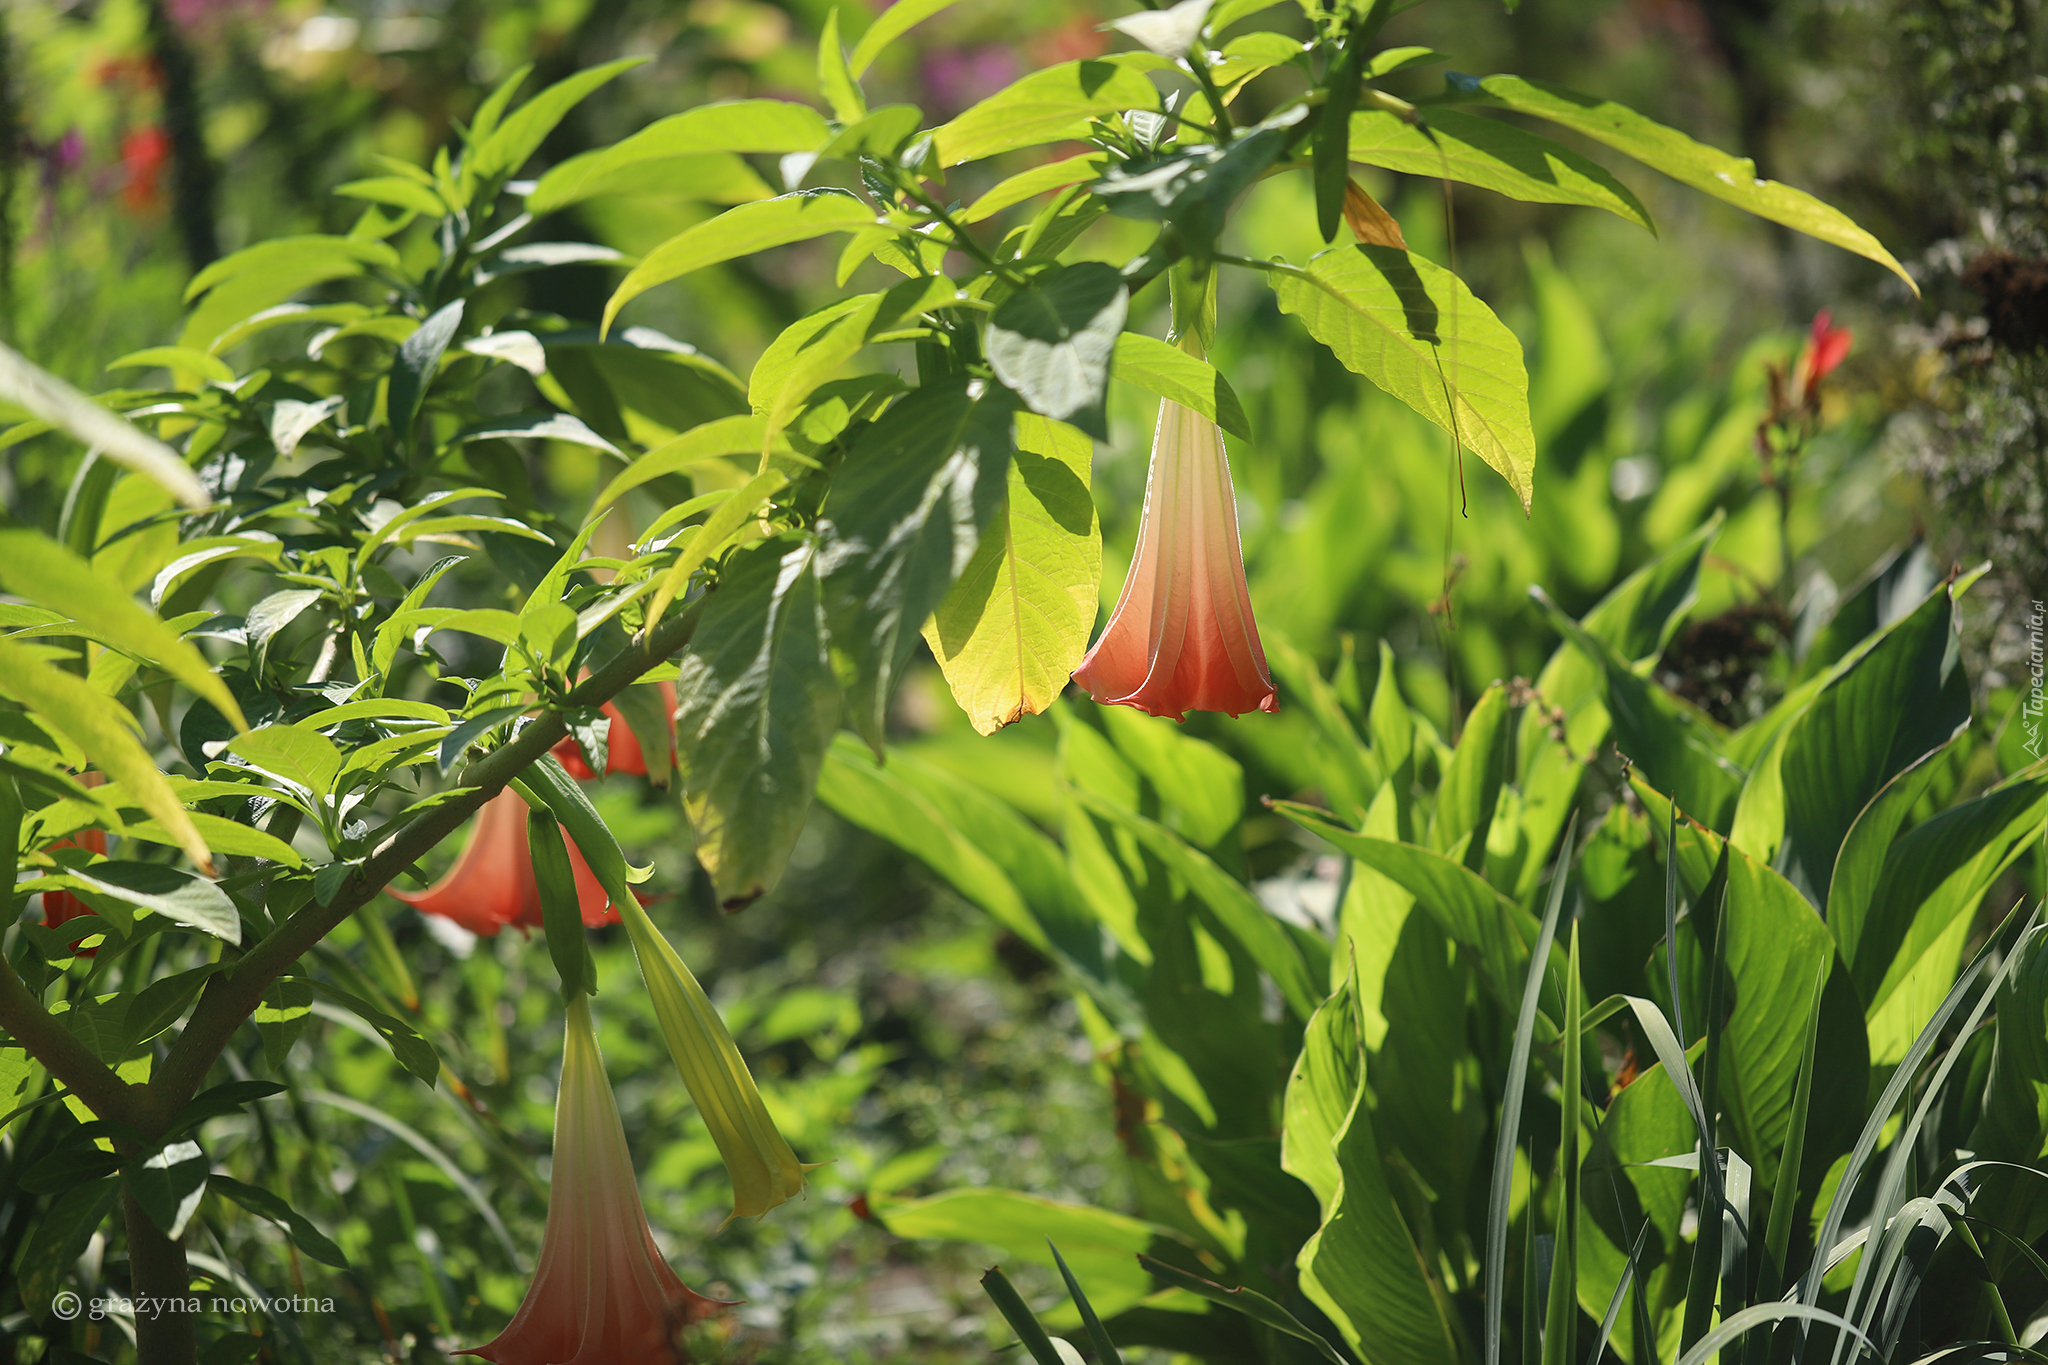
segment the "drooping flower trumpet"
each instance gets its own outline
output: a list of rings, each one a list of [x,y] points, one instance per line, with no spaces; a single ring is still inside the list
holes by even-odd
[[[528,846],[525,802],[508,788],[483,805],[469,841],[448,872],[431,886],[419,892],[391,888],[392,896],[424,913],[441,916],[480,936],[491,937],[508,925],[534,930],[542,926],[542,910]],[[619,922],[607,893],[573,841],[569,848],[583,921],[591,927]]]
[[[637,734],[616,702],[606,702],[601,710],[610,721],[607,743],[606,773],[648,777],[652,776],[647,756]],[[597,777],[573,739],[565,739],[551,750],[573,778],[588,781]],[[675,694],[673,684],[665,681],[656,685],[655,695],[659,696],[669,738],[669,761],[659,765],[663,783],[667,771],[672,766]]]
[[[1188,710],[1223,711],[1235,716],[1251,710],[1277,711],[1277,697],[1253,617],[1242,560],[1232,484],[1220,427],[1213,421],[1172,401],[1162,401],[1152,448],[1144,510],[1133,564],[1108,624],[1072,676],[1097,702],[1129,706],[1180,721]]]
[[[711,1314],[722,1303],[694,1293],[675,1275],[655,1243],[639,1195],[631,1158],[583,991],[567,992],[567,1036],[557,1107],[549,1206],[540,1259],[525,1297],[509,1325],[491,1343],[461,1352],[503,1365],[680,1365],[686,1358],[674,1339],[682,1326]]]

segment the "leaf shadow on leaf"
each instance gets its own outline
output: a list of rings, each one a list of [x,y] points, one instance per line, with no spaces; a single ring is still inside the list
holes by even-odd
[[[1401,301],[1406,328],[1418,341],[1439,347],[1443,342],[1438,330],[1440,314],[1406,251],[1390,247],[1361,245],[1355,248],[1373,263],[1392,285]]]

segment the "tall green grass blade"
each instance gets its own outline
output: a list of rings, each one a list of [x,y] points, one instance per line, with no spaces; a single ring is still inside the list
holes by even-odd
[[[1794,1211],[1799,1192],[1799,1179],[1812,1086],[1823,992],[1830,965],[1825,959],[1816,969],[1803,1040],[1801,1067],[1795,1089],[1791,1119],[1779,1160],[1776,1182],[1772,1191],[1764,1259],[1756,1292],[1760,1301],[1776,1298],[1783,1283]]]
[[[1946,1081],[1965,1050],[1960,1044],[1971,1037],[1994,1001],[2001,985],[2026,954],[2011,951],[1980,996],[1958,1035],[1958,1044],[1949,1049],[1927,1084],[1908,1122],[1897,1132],[1879,1182],[1870,1214],[1870,1228],[1888,1230],[1904,1204],[1903,1196],[1922,1126],[1942,1095]],[[1845,1307],[1846,1314],[1854,1319],[1861,1308],[1866,1315],[1859,1321],[1866,1329],[1876,1323],[1880,1312],[1879,1293],[1885,1281],[1875,1268],[1893,1257],[1870,1254],[1877,1247],[1868,1247],[1858,1267]],[[1958,987],[1977,974],[1987,952],[2004,937],[2001,931],[1990,936]],[[1908,1060],[1931,1040],[1927,1035],[1938,1030],[1949,1003],[1944,1000],[1944,1007],[1916,1042]],[[2018,936],[2022,944],[2041,915],[2038,907]],[[1833,1359],[1840,1361],[1845,1340],[1838,1337]],[[1902,1227],[1893,1243],[1902,1247],[1907,1231]],[[1846,1198],[1845,1192],[1837,1192],[1837,1204]],[[1841,1187],[1846,1191],[1848,1176],[1846,1169]]]
[[[1675,800],[1672,804],[1666,848],[1665,925],[1665,945],[1673,1023],[1679,1040],[1682,1054],[1686,1036],[1682,1010],[1679,973],[1676,958],[1676,938],[1679,876],[1677,846],[1678,810]]]
[[[1096,1353],[1097,1365],[1122,1365],[1121,1356],[1075,1277],[1049,1236],[1047,1243]]]
[[[1699,1120],[1702,1128],[1699,1169],[1698,1226],[1680,1337],[1681,1352],[1689,1349],[1707,1334],[1715,1306],[1717,1279],[1721,1271],[1725,1215],[1725,1195],[1720,1156],[1715,1137],[1723,1026],[1722,1000],[1727,938],[1726,928],[1730,910],[1726,897],[1731,843],[1724,842],[1714,873],[1695,905],[1695,931],[1710,927],[1713,941],[1712,964],[1708,978],[1703,1025],[1706,1042],[1700,1085],[1703,1107]],[[1677,855],[1675,841],[1667,851],[1668,864],[1675,868]],[[1711,922],[1703,925],[1702,919],[1710,914]]]
[[[1572,924],[1564,1002],[1565,1021],[1561,1036],[1560,1143],[1558,1157],[1561,1187],[1543,1342],[1543,1365],[1572,1365],[1575,1329],[1578,1312],[1576,1300],[1577,1276],[1576,1236],[1580,1183],[1578,1144],[1580,1125],[1581,1026],[1580,953],[1579,928],[1576,918]]]
[[[1626,1254],[1625,1264],[1602,1320],[1593,1348],[1588,1358],[1588,1365],[1600,1365],[1613,1329],[1617,1322],[1624,1302],[1637,1279],[1637,1264],[1651,1223],[1646,1220]],[[1642,1351],[1644,1338],[1639,1335],[1637,1350]]]
[[[1158,1278],[1172,1285],[1234,1310],[1259,1323],[1285,1335],[1307,1343],[1331,1365],[1348,1365],[1346,1358],[1323,1336],[1303,1324],[1277,1302],[1248,1288],[1234,1288],[1208,1280],[1140,1253],[1137,1258],[1142,1266]],[[1104,1359],[1114,1362],[1117,1358],[1105,1335],[1098,1345],[1098,1352],[1107,1347],[1109,1353]]]
[[[1799,1285],[1798,1303],[1811,1308],[1816,1303],[1855,1190],[1893,1110],[1897,1107],[1927,1054],[1965,998],[2011,921],[2011,916],[1988,938],[1975,958],[1961,974],[1908,1051],[1880,1097],[1850,1153],[1830,1206],[1815,1241],[1817,1253]],[[1794,1362],[1802,1360],[1807,1333],[1803,1327],[1794,1354]]]
[[[981,1284],[1037,1365],[1066,1365],[1044,1329],[999,1266],[992,1266],[982,1275]]]
[[[1729,1316],[1681,1355],[1677,1365],[1703,1365],[1724,1347],[1759,1326],[1792,1318],[1823,1322],[1863,1339],[1867,1344],[1876,1345],[1855,1324],[1831,1312],[1798,1302],[1773,1302],[1754,1305]]]
[[[1513,1167],[1538,1002],[1568,878],[1576,838],[1576,814],[1565,833],[1538,936],[1532,951],[1512,1047],[1499,1131],[1496,1140],[1489,1201],[1485,1269],[1485,1365],[1500,1364],[1506,1245]]]

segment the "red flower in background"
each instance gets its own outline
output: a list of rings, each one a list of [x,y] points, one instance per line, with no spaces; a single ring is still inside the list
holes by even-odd
[[[94,910],[72,893],[61,891],[51,891],[42,894],[43,926],[53,928],[73,919],[93,914]],[[104,855],[107,851],[107,836],[104,830],[92,829],[80,832],[76,837],[57,840],[51,848],[80,848],[95,854]],[[98,787],[106,782],[105,774],[95,771],[79,774],[79,782],[85,787]],[[79,949],[75,942],[71,948],[81,956],[91,957],[97,952],[96,948]]]
[[[644,777],[649,775],[645,754],[638,737],[615,704],[607,701],[601,710],[611,720],[607,746],[607,774],[618,773]],[[564,739],[551,751],[573,778],[583,781],[593,780],[597,775],[588,765],[574,739]],[[663,681],[659,685],[670,735],[670,750],[673,755],[673,717],[675,698],[673,684]]]
[[[140,215],[153,210],[160,200],[159,178],[172,153],[170,137],[160,128],[152,125],[131,133],[122,141],[121,158],[126,175],[123,191],[123,203],[130,213]]]
[[[715,1311],[722,1303],[694,1293],[673,1273],[654,1240],[639,1196],[630,1154],[583,993],[576,990],[568,1002],[568,1028],[558,1098],[548,1216],[535,1275],[511,1323],[489,1344],[460,1352],[502,1365],[678,1365],[685,1359],[673,1341],[678,1329]]]
[[[1808,343],[1801,356],[1798,367],[1802,397],[1809,404],[1814,400],[1819,383],[1840,364],[1850,351],[1854,334],[1848,329],[1834,327],[1829,310],[1822,310],[1816,314],[1811,326]]]
[[[527,929],[542,928],[542,909],[527,842],[526,802],[508,788],[489,801],[479,814],[471,838],[449,871],[429,888],[416,892],[391,888],[392,896],[424,913],[441,916],[480,936],[494,936],[508,924]],[[617,922],[620,916],[572,839],[567,843],[583,919],[590,928]]]

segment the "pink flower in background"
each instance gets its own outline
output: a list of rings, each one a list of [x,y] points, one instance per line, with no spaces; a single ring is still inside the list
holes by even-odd
[[[1007,46],[989,45],[971,49],[938,49],[924,55],[921,72],[924,86],[934,106],[949,113],[962,110],[1006,86],[1020,75],[1017,53]]]
[[[1188,710],[1222,711],[1235,716],[1251,710],[1277,711],[1277,695],[1257,632],[1246,585],[1230,474],[1220,428],[1212,421],[1180,405],[1162,401],[1152,451],[1144,510],[1134,562],[1106,628],[1072,676],[1099,703],[1125,705],[1179,721]]]
[[[629,1151],[584,994],[579,989],[569,999],[565,1053],[558,1094],[548,1216],[535,1275],[511,1323],[491,1343],[459,1353],[504,1365],[679,1365],[686,1358],[673,1341],[681,1327],[709,1315],[722,1303],[694,1293],[674,1273],[654,1241],[640,1197]]]
[[[1802,396],[1808,403],[1812,402],[1820,382],[1842,362],[1849,352],[1854,334],[1848,329],[1835,327],[1828,310],[1821,310],[1815,317],[1811,326],[1808,343],[1799,362]]]

